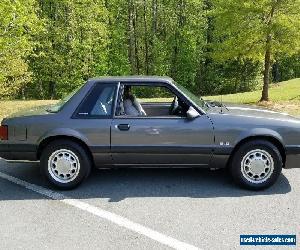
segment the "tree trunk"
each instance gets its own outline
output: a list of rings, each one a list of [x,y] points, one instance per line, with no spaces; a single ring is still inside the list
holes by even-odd
[[[280,80],[280,75],[279,62],[276,60],[272,67],[273,82],[274,81],[276,83],[280,82],[281,78]]]
[[[49,83],[49,95],[51,100],[55,99],[56,95],[56,86],[55,82],[51,81]]]
[[[138,37],[137,31],[138,27],[138,12],[137,7],[134,1],[133,9],[134,13],[133,24],[134,38],[135,54],[136,68],[136,72],[139,76],[140,72],[140,65],[139,54]]]
[[[178,70],[178,56],[180,52],[181,40],[182,40],[181,37],[182,37],[181,33],[185,24],[185,18],[184,14],[185,6],[185,0],[180,0],[177,6],[178,11],[177,12],[177,26],[175,30],[174,37],[173,55],[172,60],[171,77],[175,79],[178,77],[176,77]]]
[[[133,4],[132,0],[128,2],[128,57],[131,68],[131,74],[136,74],[136,69],[135,52],[135,44],[134,25],[134,15]]]
[[[25,91],[25,87],[24,85],[21,89],[22,100],[25,100],[26,98]]]
[[[157,20],[158,14],[157,16],[158,12],[158,5],[157,0],[152,0],[152,33],[155,34],[156,34],[157,30]]]
[[[45,99],[45,97],[44,92],[45,94],[44,89],[43,83],[40,79],[38,82],[39,96],[41,99]]]
[[[151,73],[149,74],[154,74],[156,73],[155,60],[154,61],[155,53],[155,39],[157,35],[157,25],[158,5],[157,0],[152,0],[151,19],[152,17],[151,24],[151,30],[149,27],[149,33],[148,31],[149,36],[148,41],[148,71]]]
[[[269,87],[270,79],[271,59],[272,39],[272,35],[270,30],[269,33],[267,34],[266,45],[265,56],[264,63],[264,67],[263,86],[262,95],[260,101],[269,101]],[[278,1],[275,1],[271,8],[270,14],[269,14],[267,22],[267,27],[270,29],[271,24],[272,26],[273,18],[274,14],[276,5],[277,5]]]
[[[209,68],[212,63],[212,60],[210,55],[209,55],[212,50],[210,46],[208,46],[212,44],[213,40],[214,25],[212,16],[208,15],[209,11],[211,11],[213,8],[212,0],[204,0],[203,3],[203,16],[206,20],[206,28],[204,32],[205,37],[205,45],[203,49],[203,54],[201,58],[199,60],[199,65],[196,74],[196,80],[195,78],[197,88],[197,92],[202,95],[206,92],[203,88],[210,70]]]
[[[144,0],[143,5],[144,3],[144,11],[143,15],[144,21],[144,35],[145,51],[145,72],[147,76],[149,73],[149,54],[148,37],[147,20],[147,8],[146,4],[147,4],[146,0]]]
[[[108,17],[108,43],[107,47],[108,53],[108,69],[107,71],[108,75],[112,75],[112,64],[113,60],[111,55],[112,53],[112,28],[113,30],[112,23],[111,13],[110,12],[112,11],[110,7],[109,2],[110,1],[106,0],[104,1],[104,5],[107,11],[109,12]]]
[[[263,85],[262,96],[260,100],[261,101],[268,101],[269,99],[269,88],[270,78],[271,60],[271,46],[272,36],[270,35],[268,35],[266,45],[265,57],[264,62],[264,68]]]

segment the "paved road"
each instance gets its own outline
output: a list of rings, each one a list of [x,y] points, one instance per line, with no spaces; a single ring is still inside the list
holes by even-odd
[[[233,185],[224,171],[214,171],[194,169],[122,169],[120,170],[98,170],[93,172],[91,177],[81,186],[71,191],[58,192],[90,206],[119,215],[162,234],[197,247],[201,249],[240,249],[239,242],[239,234],[296,234],[299,240],[300,210],[299,198],[300,194],[300,169],[284,170],[278,182],[271,188],[262,192],[253,192],[242,190]],[[82,209],[67,204],[59,200],[54,200],[27,189],[10,181],[0,178],[0,249],[137,249],[170,249],[170,247],[137,232],[127,229]],[[0,172],[46,188],[50,188],[40,176],[37,164],[11,163],[9,164],[0,159]],[[244,249],[254,249],[248,247]]]

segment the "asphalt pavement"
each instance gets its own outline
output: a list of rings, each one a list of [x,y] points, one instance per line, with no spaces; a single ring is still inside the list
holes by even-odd
[[[89,179],[76,189],[71,191],[53,190],[40,175],[38,164],[32,163],[7,163],[0,158],[0,249],[170,249],[174,248],[225,249],[288,249],[288,247],[240,247],[239,242],[240,234],[295,234],[299,240],[300,211],[299,199],[300,195],[300,169],[284,170],[277,183],[267,190],[256,192],[243,190],[233,184],[225,170],[212,171],[201,169],[138,169],[94,170]]]

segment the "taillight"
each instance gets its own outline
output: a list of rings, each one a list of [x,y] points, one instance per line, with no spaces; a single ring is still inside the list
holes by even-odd
[[[0,126],[0,140],[8,140],[8,126],[4,125]]]

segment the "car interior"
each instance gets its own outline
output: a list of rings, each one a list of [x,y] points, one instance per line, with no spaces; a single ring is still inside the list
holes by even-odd
[[[166,87],[156,86],[143,86],[127,84],[121,88],[120,93],[117,110],[117,115],[128,116],[135,116],[158,117],[166,117],[170,116],[185,117],[189,106],[183,101],[168,89]],[[128,107],[126,110],[126,104],[130,102],[131,108],[138,110],[136,113],[132,113]]]

